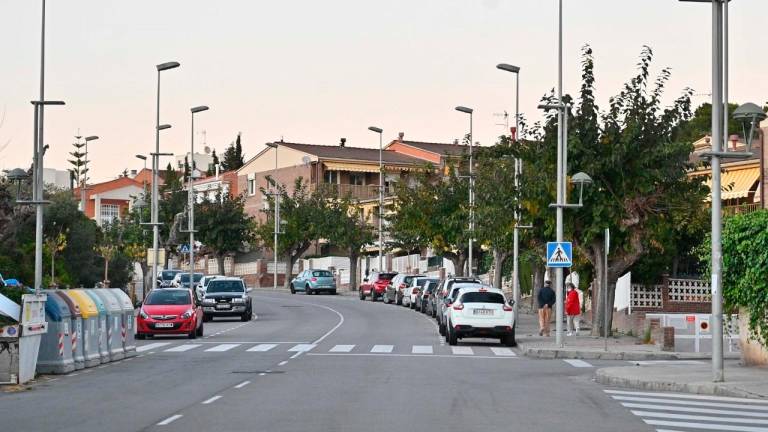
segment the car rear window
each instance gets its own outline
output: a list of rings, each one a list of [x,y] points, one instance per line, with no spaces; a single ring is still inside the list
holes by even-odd
[[[180,282],[185,283],[189,282],[189,274],[187,273],[182,273],[180,277]],[[195,282],[199,282],[202,279],[203,275],[201,274],[194,274],[193,277]]]
[[[143,303],[147,305],[186,305],[191,304],[191,300],[189,291],[154,290],[147,297]]]
[[[424,278],[426,279],[418,279],[416,282],[418,287],[423,287],[429,282],[436,282],[439,280],[437,279],[428,279]]]
[[[378,279],[381,280],[389,280],[393,279],[396,275],[396,273],[383,273],[378,275]]]
[[[180,272],[176,271],[163,271],[161,274],[161,278],[164,280],[171,280]]]
[[[489,292],[468,292],[463,294],[461,298],[461,303],[485,303],[504,304],[504,298],[501,294],[497,293]]]
[[[330,271],[322,270],[318,271],[313,271],[312,273],[313,277],[332,277],[332,275]]]
[[[209,283],[207,290],[207,293],[216,293],[239,292],[244,292],[244,287],[241,281],[228,281],[214,280]]]

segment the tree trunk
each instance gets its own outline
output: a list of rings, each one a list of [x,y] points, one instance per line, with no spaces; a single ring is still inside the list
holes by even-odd
[[[294,255],[289,253],[287,256],[286,267],[284,278],[284,282],[283,286],[285,289],[289,289],[290,283],[292,279],[292,272],[293,266],[296,261],[300,256]]]
[[[533,264],[532,269],[534,276],[532,291],[531,305],[531,309],[535,311],[537,309],[536,300],[537,295],[538,297],[539,290],[543,287],[545,270],[539,261],[535,261],[537,262]]]
[[[459,277],[464,277],[464,267],[467,261],[467,256],[462,253],[460,254],[451,254],[446,256],[454,265],[454,269],[455,273],[454,276]]]
[[[151,284],[151,277],[148,278],[149,274],[148,266],[146,260],[143,260],[140,265],[142,272],[142,302],[144,299],[148,291],[147,287]]]
[[[509,254],[494,246],[493,251],[493,261],[494,269],[492,281],[494,287],[501,289],[502,287],[502,283],[503,267],[505,262],[508,258]],[[513,277],[519,277],[519,275],[513,275]],[[513,287],[514,290],[514,284]]]
[[[358,266],[359,256],[359,252],[351,248],[349,256],[350,263],[349,282],[349,291],[356,291],[359,285],[357,272]]]
[[[216,254],[216,259],[217,261],[219,274],[223,276],[226,276],[225,271],[225,258],[224,254]]]

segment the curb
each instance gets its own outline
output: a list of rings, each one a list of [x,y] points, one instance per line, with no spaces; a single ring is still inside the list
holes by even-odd
[[[559,348],[543,348],[537,347],[524,343],[519,343],[519,348],[526,357],[544,359],[572,359],[595,360],[617,360],[636,361],[659,360],[692,360],[709,359],[710,355],[706,353],[659,352],[625,351],[605,351],[597,349]],[[726,355],[726,359],[739,359],[738,354],[735,357]]]
[[[613,372],[622,369],[626,369],[629,367],[619,367],[617,368],[606,368],[597,370],[595,374],[595,381],[606,386],[636,389],[642,390],[674,392],[705,395],[723,396],[747,398],[763,400],[768,400],[765,396],[734,387],[712,382],[699,382],[683,383],[671,381],[667,381],[662,379],[654,380],[648,377],[642,378],[632,378],[617,376]]]

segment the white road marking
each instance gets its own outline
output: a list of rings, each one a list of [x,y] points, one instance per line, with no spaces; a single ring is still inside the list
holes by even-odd
[[[564,359],[563,361],[569,364],[574,367],[579,368],[591,368],[594,366],[593,365],[583,360],[577,359]]]
[[[617,390],[603,390],[607,393],[612,394],[636,396],[644,396],[681,399],[704,400],[745,403],[746,404],[768,404],[768,400],[749,399],[745,398],[699,395],[673,393],[641,392]]]
[[[298,344],[288,350],[288,352],[300,352],[298,353],[310,351],[316,347],[316,344]]]
[[[265,373],[259,373],[259,376],[264,376],[267,374]]]
[[[71,373],[67,375],[66,376],[72,377],[77,376],[80,374],[78,373]]]
[[[167,425],[180,418],[183,417],[182,415],[178,414],[176,414],[156,424],[159,426],[162,426]]]
[[[334,347],[329,350],[329,352],[344,353],[351,352],[353,348],[354,350],[355,345],[335,345]]]
[[[462,355],[445,355],[435,354],[431,355],[419,354],[408,354],[386,353],[307,353],[308,356],[358,356],[381,357],[399,357],[440,358],[467,359],[485,359],[508,360],[518,360],[520,357],[502,356]]]
[[[244,387],[249,384],[250,384],[250,381],[245,381],[235,386],[234,387],[234,388],[239,389]]]
[[[433,354],[433,347],[430,345],[422,346],[424,345],[414,345],[412,348],[412,353],[415,354]]]
[[[289,362],[287,361],[280,361],[282,362],[278,363],[278,366],[283,366]]]
[[[650,360],[648,361],[626,361],[631,364],[644,365],[666,364],[691,365],[704,364],[704,361],[694,360]]]
[[[373,353],[391,353],[394,347],[393,345],[374,345],[370,352]]]
[[[653,426],[665,426],[711,430],[723,432],[727,431],[732,432],[764,432],[768,431],[768,428],[731,425],[688,422],[657,420],[651,420],[643,419],[644,422]]]
[[[635,415],[641,417],[650,417],[674,420],[691,420],[713,422],[737,423],[759,425],[768,425],[768,420],[750,419],[723,417],[679,414],[649,411],[644,411],[630,410]]]
[[[163,352],[183,352],[191,350],[199,347],[203,345],[197,344],[184,344],[186,345],[182,345],[167,349]]]
[[[288,359],[294,359],[301,355],[304,352],[300,351],[298,352],[297,352]]]
[[[220,395],[216,395],[202,402],[202,404],[210,404],[223,397]]]
[[[236,347],[242,345],[240,344],[221,344],[206,350],[204,351],[209,352],[222,352],[230,350]]]
[[[137,352],[142,352],[151,350],[157,348],[169,345],[172,344],[169,342],[160,342],[156,343],[153,343],[145,345],[138,346],[136,349]]]
[[[736,416],[753,417],[768,418],[768,413],[764,412],[741,411],[737,410],[728,410],[704,408],[700,408],[677,406],[657,405],[651,404],[629,403],[622,403],[622,405],[628,408],[632,408],[654,410],[685,412],[708,414],[715,414]]]
[[[516,356],[516,355],[510,348],[494,347],[490,347],[491,350],[495,355],[500,356]]]
[[[709,407],[746,409],[762,411],[768,412],[768,407],[749,405],[735,405],[731,403],[706,402],[690,400],[683,400],[667,399],[663,398],[664,394],[659,394],[661,398],[640,397],[622,396],[612,396],[613,399],[621,401],[640,402],[646,402],[657,403],[667,405],[705,406]]]
[[[452,346],[452,351],[454,355],[473,355],[474,353],[471,347],[465,346]]]
[[[259,344],[245,351],[250,352],[265,352],[270,350],[276,347],[278,345],[276,344]]]

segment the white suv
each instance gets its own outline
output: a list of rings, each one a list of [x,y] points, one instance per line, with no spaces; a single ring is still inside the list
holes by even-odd
[[[456,345],[459,339],[467,337],[484,337],[499,338],[502,344],[511,347],[516,346],[515,333],[515,319],[512,300],[508,301],[500,289],[485,286],[461,288],[456,299],[447,310],[446,317],[446,341],[451,345]]]

